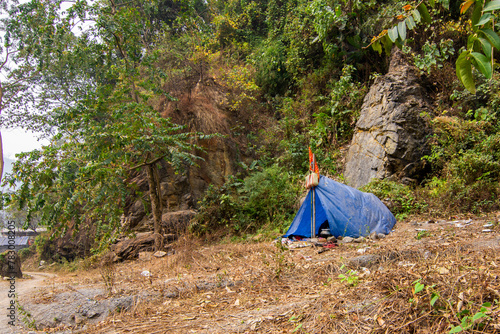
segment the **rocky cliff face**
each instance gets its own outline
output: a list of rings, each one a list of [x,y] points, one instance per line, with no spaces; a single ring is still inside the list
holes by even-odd
[[[347,155],[344,175],[349,185],[357,188],[367,184],[372,178],[384,179],[390,177],[405,181],[409,181],[420,178],[425,169],[425,164],[420,158],[428,153],[427,140],[430,133],[430,128],[421,113],[429,110],[429,104],[426,98],[426,92],[422,87],[413,67],[408,64],[400,50],[395,48],[391,56],[390,68],[387,74],[377,78],[365,98],[352,142]]]

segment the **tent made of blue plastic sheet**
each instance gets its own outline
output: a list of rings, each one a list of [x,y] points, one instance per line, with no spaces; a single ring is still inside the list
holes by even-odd
[[[311,230],[312,220],[311,213],[312,207],[311,198],[314,190],[315,196],[315,233],[319,236],[320,228],[330,228],[330,234],[336,237],[343,236],[355,237],[366,236],[373,232],[389,234],[396,222],[395,217],[385,205],[374,194],[362,192],[346,185],[341,184],[331,179],[324,176],[320,176],[319,184],[315,187],[310,189],[305,200],[300,208],[291,225],[284,237],[296,236],[307,237],[311,237]]]

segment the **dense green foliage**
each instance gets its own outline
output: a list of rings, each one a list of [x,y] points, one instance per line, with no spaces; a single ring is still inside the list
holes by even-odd
[[[412,1],[275,0],[269,1],[227,0],[77,1],[60,10],[61,1],[32,1],[5,9],[9,15],[2,23],[4,50],[12,49],[4,96],[13,96],[11,104],[2,104],[3,126],[16,125],[45,130],[49,136],[55,135],[50,145],[39,151],[22,155],[9,181],[23,183],[21,189],[10,199],[41,215],[43,222],[63,231],[69,222],[87,221],[97,226],[98,235],[107,238],[116,232],[120,216],[135,187],[127,182],[142,167],[164,168],[157,162],[164,160],[178,167],[195,162],[193,137],[204,138],[202,134],[185,133],[185,128],[160,117],[155,102],[172,98],[168,89],[183,78],[198,80],[213,78],[231,97],[228,108],[243,119],[264,111],[270,120],[264,128],[248,128],[241,131],[254,139],[255,164],[222,185],[210,187],[198,205],[199,213],[191,230],[201,235],[219,229],[236,234],[254,232],[267,223],[275,227],[287,226],[295,211],[302,178],[307,171],[307,147],[311,146],[316,154],[322,172],[341,181],[345,148],[351,139],[363,99],[372,81],[387,70],[388,56],[392,47],[400,47],[418,69],[431,99],[435,101],[434,108],[427,116],[433,129],[432,152],[426,159],[432,169],[420,185],[404,186],[390,182],[376,181],[365,189],[392,201],[394,213],[401,219],[410,215],[447,210],[458,212],[493,210],[499,207],[500,179],[499,132],[500,88],[497,65],[500,43],[498,35],[498,1]],[[82,22],[87,22],[81,33],[75,33]],[[30,86],[20,79],[33,78]],[[29,112],[34,105],[37,113]]]
[[[287,172],[281,167],[275,164],[267,168],[258,169],[243,180],[231,178],[221,187],[210,186],[199,206],[199,212],[196,218],[196,223],[191,226],[191,230],[196,234],[203,235],[222,230],[227,234],[235,233],[240,235],[257,231],[262,225],[269,223],[274,227],[278,227],[279,233],[283,233],[289,221],[294,215],[297,208],[297,199],[301,189],[299,182],[292,174]]]

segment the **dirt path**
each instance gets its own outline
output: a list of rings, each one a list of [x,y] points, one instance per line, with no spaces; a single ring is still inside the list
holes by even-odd
[[[9,334],[12,333],[25,333],[24,329],[20,328],[20,315],[17,310],[16,313],[17,326],[14,328],[8,324],[9,320],[7,316],[7,309],[10,304],[11,298],[9,298],[10,282],[1,279],[0,284],[0,328],[2,328],[1,333]],[[47,285],[47,279],[57,276],[54,274],[35,272],[24,272],[24,274],[33,277],[28,279],[16,279],[15,284],[15,291],[18,297],[21,298],[30,294],[37,288]]]

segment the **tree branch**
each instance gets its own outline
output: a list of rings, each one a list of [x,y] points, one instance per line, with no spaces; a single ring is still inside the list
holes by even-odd
[[[149,162],[145,162],[138,165],[132,167],[127,170],[130,171],[131,171],[136,169],[142,167],[154,164],[158,162],[167,156],[170,153],[165,153],[165,154]],[[168,163],[170,163],[169,161]]]

